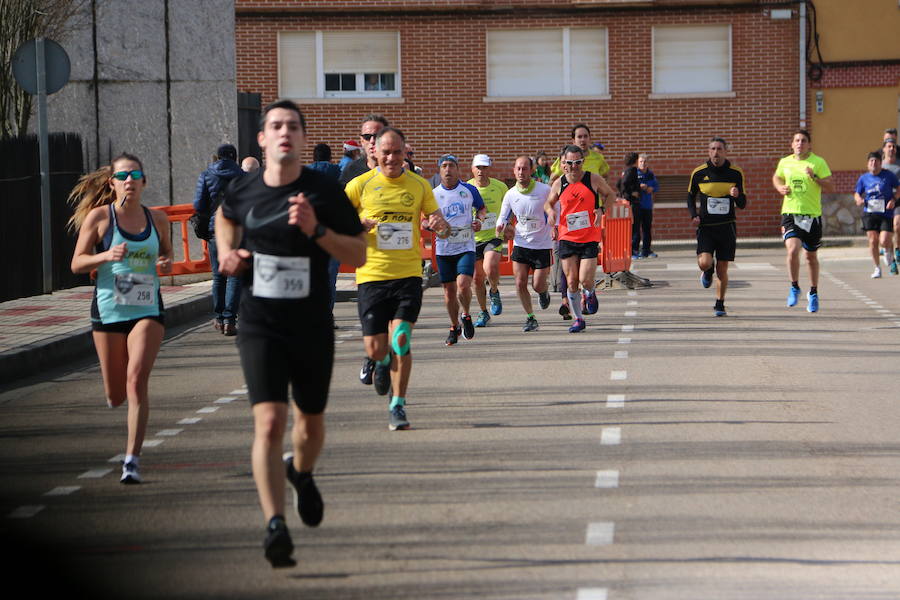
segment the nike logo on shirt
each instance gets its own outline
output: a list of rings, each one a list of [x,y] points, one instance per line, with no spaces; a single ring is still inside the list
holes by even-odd
[[[254,211],[255,207],[252,207],[246,217],[245,224],[248,229],[258,229],[274,222],[288,215],[288,208],[286,208],[282,211],[266,217],[258,218],[254,215]]]

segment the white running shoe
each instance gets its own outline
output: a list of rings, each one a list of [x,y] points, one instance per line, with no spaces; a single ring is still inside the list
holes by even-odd
[[[874,268],[874,270],[871,275],[871,278],[881,278],[882,276],[882,272],[880,266],[878,266]]]
[[[127,462],[123,464],[120,482],[124,484],[139,484],[142,480],[140,474],[138,465],[133,462]]]

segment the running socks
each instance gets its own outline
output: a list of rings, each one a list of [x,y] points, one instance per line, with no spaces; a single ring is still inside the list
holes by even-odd
[[[812,287],[811,286],[809,294],[813,295],[817,294],[817,287]]]
[[[580,292],[576,291],[576,292],[567,291],[567,297],[569,301],[569,306],[570,310],[574,313],[577,319],[583,319],[581,304]]]
[[[392,397],[391,403],[388,410],[392,410],[398,406],[403,407],[405,404],[405,397],[393,396]]]
[[[392,357],[389,351],[382,360],[376,360],[374,361],[376,365],[385,366],[390,366]]]
[[[792,281],[791,284],[794,289],[800,289],[799,283],[796,281]]]
[[[126,454],[124,461],[124,464],[128,464],[130,463],[136,465],[134,466],[139,466],[139,461],[140,457],[136,455],[130,454]]]

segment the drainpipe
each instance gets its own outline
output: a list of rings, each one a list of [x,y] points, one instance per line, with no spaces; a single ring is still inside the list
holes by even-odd
[[[800,103],[799,112],[799,120],[801,128],[807,128],[806,115],[807,106],[806,73],[806,36],[807,14],[807,7],[805,1],[799,2],[799,48],[800,52],[799,69],[799,99]]]

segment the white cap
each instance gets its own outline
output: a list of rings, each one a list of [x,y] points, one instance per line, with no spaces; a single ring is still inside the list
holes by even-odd
[[[491,166],[492,162],[490,157],[485,154],[478,154],[473,157],[472,166]]]

